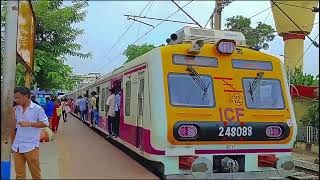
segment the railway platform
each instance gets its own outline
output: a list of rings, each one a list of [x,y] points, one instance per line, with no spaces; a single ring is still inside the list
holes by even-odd
[[[43,179],[88,179],[159,179],[157,176],[148,170],[142,165],[95,132],[81,121],[72,115],[68,113],[68,122],[64,123],[61,119],[59,126],[58,133],[54,135],[53,141],[40,143],[40,162]],[[308,156],[297,153],[293,153],[294,159],[300,163],[311,163],[316,156]],[[11,179],[15,179],[14,165],[12,157]],[[27,166],[27,180],[32,178]],[[313,165],[319,167],[318,163]]]
[[[54,137],[53,141],[40,143],[40,164],[42,172],[42,178],[45,179],[123,179],[159,179],[159,178],[133,159],[93,131],[87,126],[70,114],[68,114],[68,122],[66,123],[60,120],[58,132]],[[11,178],[15,179],[14,165],[12,158]],[[26,173],[27,171],[27,179],[32,179],[27,165]]]

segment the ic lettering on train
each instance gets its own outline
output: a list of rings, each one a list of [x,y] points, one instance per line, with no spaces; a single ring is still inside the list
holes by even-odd
[[[242,108],[234,108],[236,109],[230,108],[224,108],[226,109],[219,108],[220,121],[222,121],[226,120],[230,122],[235,120],[240,121],[240,117],[243,116],[244,116],[244,109]]]

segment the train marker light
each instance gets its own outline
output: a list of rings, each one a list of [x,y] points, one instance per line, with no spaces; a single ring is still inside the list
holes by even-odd
[[[185,138],[192,138],[196,137],[197,133],[198,135],[197,129],[198,128],[193,125],[181,125],[178,129],[178,133],[180,137]]]
[[[236,49],[235,42],[232,40],[222,40],[218,42],[216,47],[217,47],[218,52],[222,54],[232,54],[235,50]]]
[[[273,138],[277,138],[281,136],[282,134],[282,130],[280,126],[268,126],[265,131],[267,137]]]
[[[179,169],[190,170],[192,167],[192,163],[193,165],[194,160],[198,158],[198,156],[179,156]]]
[[[200,53],[200,51],[204,44],[204,41],[202,40],[197,40],[197,41],[192,43],[192,49],[191,47],[188,51],[188,53],[194,54],[196,54]]]
[[[258,155],[258,167],[276,167],[278,159],[279,158],[275,157],[275,154],[262,154]]]

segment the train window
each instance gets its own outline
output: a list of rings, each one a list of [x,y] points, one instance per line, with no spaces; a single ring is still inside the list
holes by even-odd
[[[254,80],[254,78],[243,78],[242,82],[245,93],[245,98],[247,107],[250,109],[284,109],[284,100],[280,81],[276,79],[260,79],[260,80],[255,87],[251,87]]]
[[[96,93],[99,94],[100,92],[100,87],[98,87],[100,86],[96,87]]]
[[[256,70],[260,70],[273,71],[271,70],[273,69],[272,62],[264,61],[246,60],[242,60],[234,59],[233,58],[232,63],[233,68],[238,69],[247,69]]]
[[[125,114],[126,116],[130,116],[130,107],[131,91],[131,81],[127,81],[126,84],[125,104]]]
[[[140,79],[140,83],[138,97],[138,106],[139,108],[138,115],[143,116],[143,105],[144,89],[144,79]]]
[[[105,94],[106,88],[102,88],[101,105],[100,103],[101,111],[105,111],[105,98],[106,100]]]
[[[215,105],[213,82],[211,76],[207,75],[199,75],[199,78],[188,74],[173,74],[173,73],[168,76],[169,89],[170,103],[174,106],[202,107],[214,107]]]
[[[188,65],[199,66],[214,67],[218,67],[218,62],[217,58],[212,57],[196,56],[182,55],[178,55],[174,54],[173,57],[173,63],[179,65]]]

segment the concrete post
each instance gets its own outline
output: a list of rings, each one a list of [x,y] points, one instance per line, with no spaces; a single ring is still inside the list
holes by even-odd
[[[10,128],[13,128],[11,124],[12,116],[15,81],[16,65],[16,45],[17,27],[18,5],[18,1],[7,1],[7,10],[6,25],[4,51],[3,70],[2,75],[3,77],[1,87],[1,179],[10,179],[11,165],[11,147]]]

